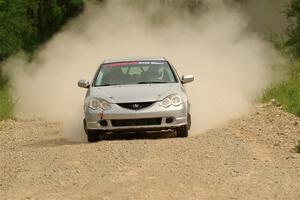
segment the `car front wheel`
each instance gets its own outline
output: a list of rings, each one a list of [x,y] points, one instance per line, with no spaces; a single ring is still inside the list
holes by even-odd
[[[83,123],[84,129],[86,133],[88,141],[89,142],[95,142],[99,141],[99,133],[97,131],[93,130],[88,130],[87,128],[86,121],[84,118]]]
[[[191,126],[191,114],[188,114],[188,122],[187,129],[190,130]]]
[[[87,138],[89,143],[90,141],[90,143],[99,141],[99,133],[98,135],[97,131],[91,130],[87,130]]]
[[[179,127],[176,129],[177,135],[177,137],[188,137],[188,126],[186,125]]]

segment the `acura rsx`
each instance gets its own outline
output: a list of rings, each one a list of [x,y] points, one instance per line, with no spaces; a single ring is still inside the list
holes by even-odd
[[[78,86],[84,88],[88,88],[84,102],[84,109],[85,117],[83,121],[83,125],[89,142],[95,142],[99,140],[99,135],[117,132],[143,132],[159,131],[157,132],[175,130],[177,137],[187,137],[191,124],[190,105],[184,84],[194,81],[193,75],[185,75],[180,77],[173,66],[164,58],[145,58],[138,59],[106,60],[100,66],[91,82],[87,80],[82,80],[78,81]]]

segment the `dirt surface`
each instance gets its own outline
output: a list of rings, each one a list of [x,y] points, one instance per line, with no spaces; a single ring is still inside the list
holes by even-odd
[[[154,135],[149,136],[145,135],[134,136],[130,135],[114,136],[93,144],[69,142],[62,137],[62,123],[52,123],[41,120],[10,120],[0,122],[0,142],[1,146],[0,159],[0,199],[125,199],[246,199],[300,199],[300,155],[293,150],[296,142],[300,137],[300,119],[284,112],[278,107],[271,105],[256,105],[250,114],[240,119],[234,120],[223,127],[195,136],[187,138],[175,138],[172,134]]]

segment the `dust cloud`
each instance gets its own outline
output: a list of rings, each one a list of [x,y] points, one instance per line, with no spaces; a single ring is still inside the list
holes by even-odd
[[[285,36],[285,31],[287,28],[289,23],[288,22],[285,11],[288,4],[291,0],[249,0],[240,3],[242,11],[249,16],[249,26],[253,29],[263,34],[269,35],[272,33],[278,34],[281,36]]]
[[[247,112],[256,96],[273,81],[273,71],[274,67],[281,65],[283,61],[271,45],[254,32],[249,31],[248,20],[239,9],[228,7],[221,1],[214,1],[214,3],[206,3],[208,8],[196,17],[183,12],[178,13],[168,6],[163,7],[148,3],[147,6],[127,6],[126,1],[112,1],[104,6],[89,3],[82,15],[71,22],[50,41],[36,52],[34,58],[30,61],[23,55],[18,55],[9,59],[5,64],[5,68],[11,79],[16,102],[16,116],[23,118],[45,118],[49,120],[63,121],[65,125],[65,136],[70,139],[82,141],[85,137],[82,126],[83,112],[83,100],[86,91],[77,87],[77,81],[84,78],[91,79],[97,68],[104,59],[125,57],[164,56],[174,64],[180,74],[191,74],[195,75],[195,81],[187,86],[192,106],[192,113],[193,121],[191,135],[196,135],[222,124]]]

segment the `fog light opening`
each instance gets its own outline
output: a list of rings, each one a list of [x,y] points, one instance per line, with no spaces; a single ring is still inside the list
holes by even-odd
[[[173,122],[174,120],[175,119],[171,117],[167,117],[169,118],[166,118],[166,123],[169,124]]]
[[[99,123],[102,127],[104,127],[108,126],[108,124],[107,120],[100,120]]]

